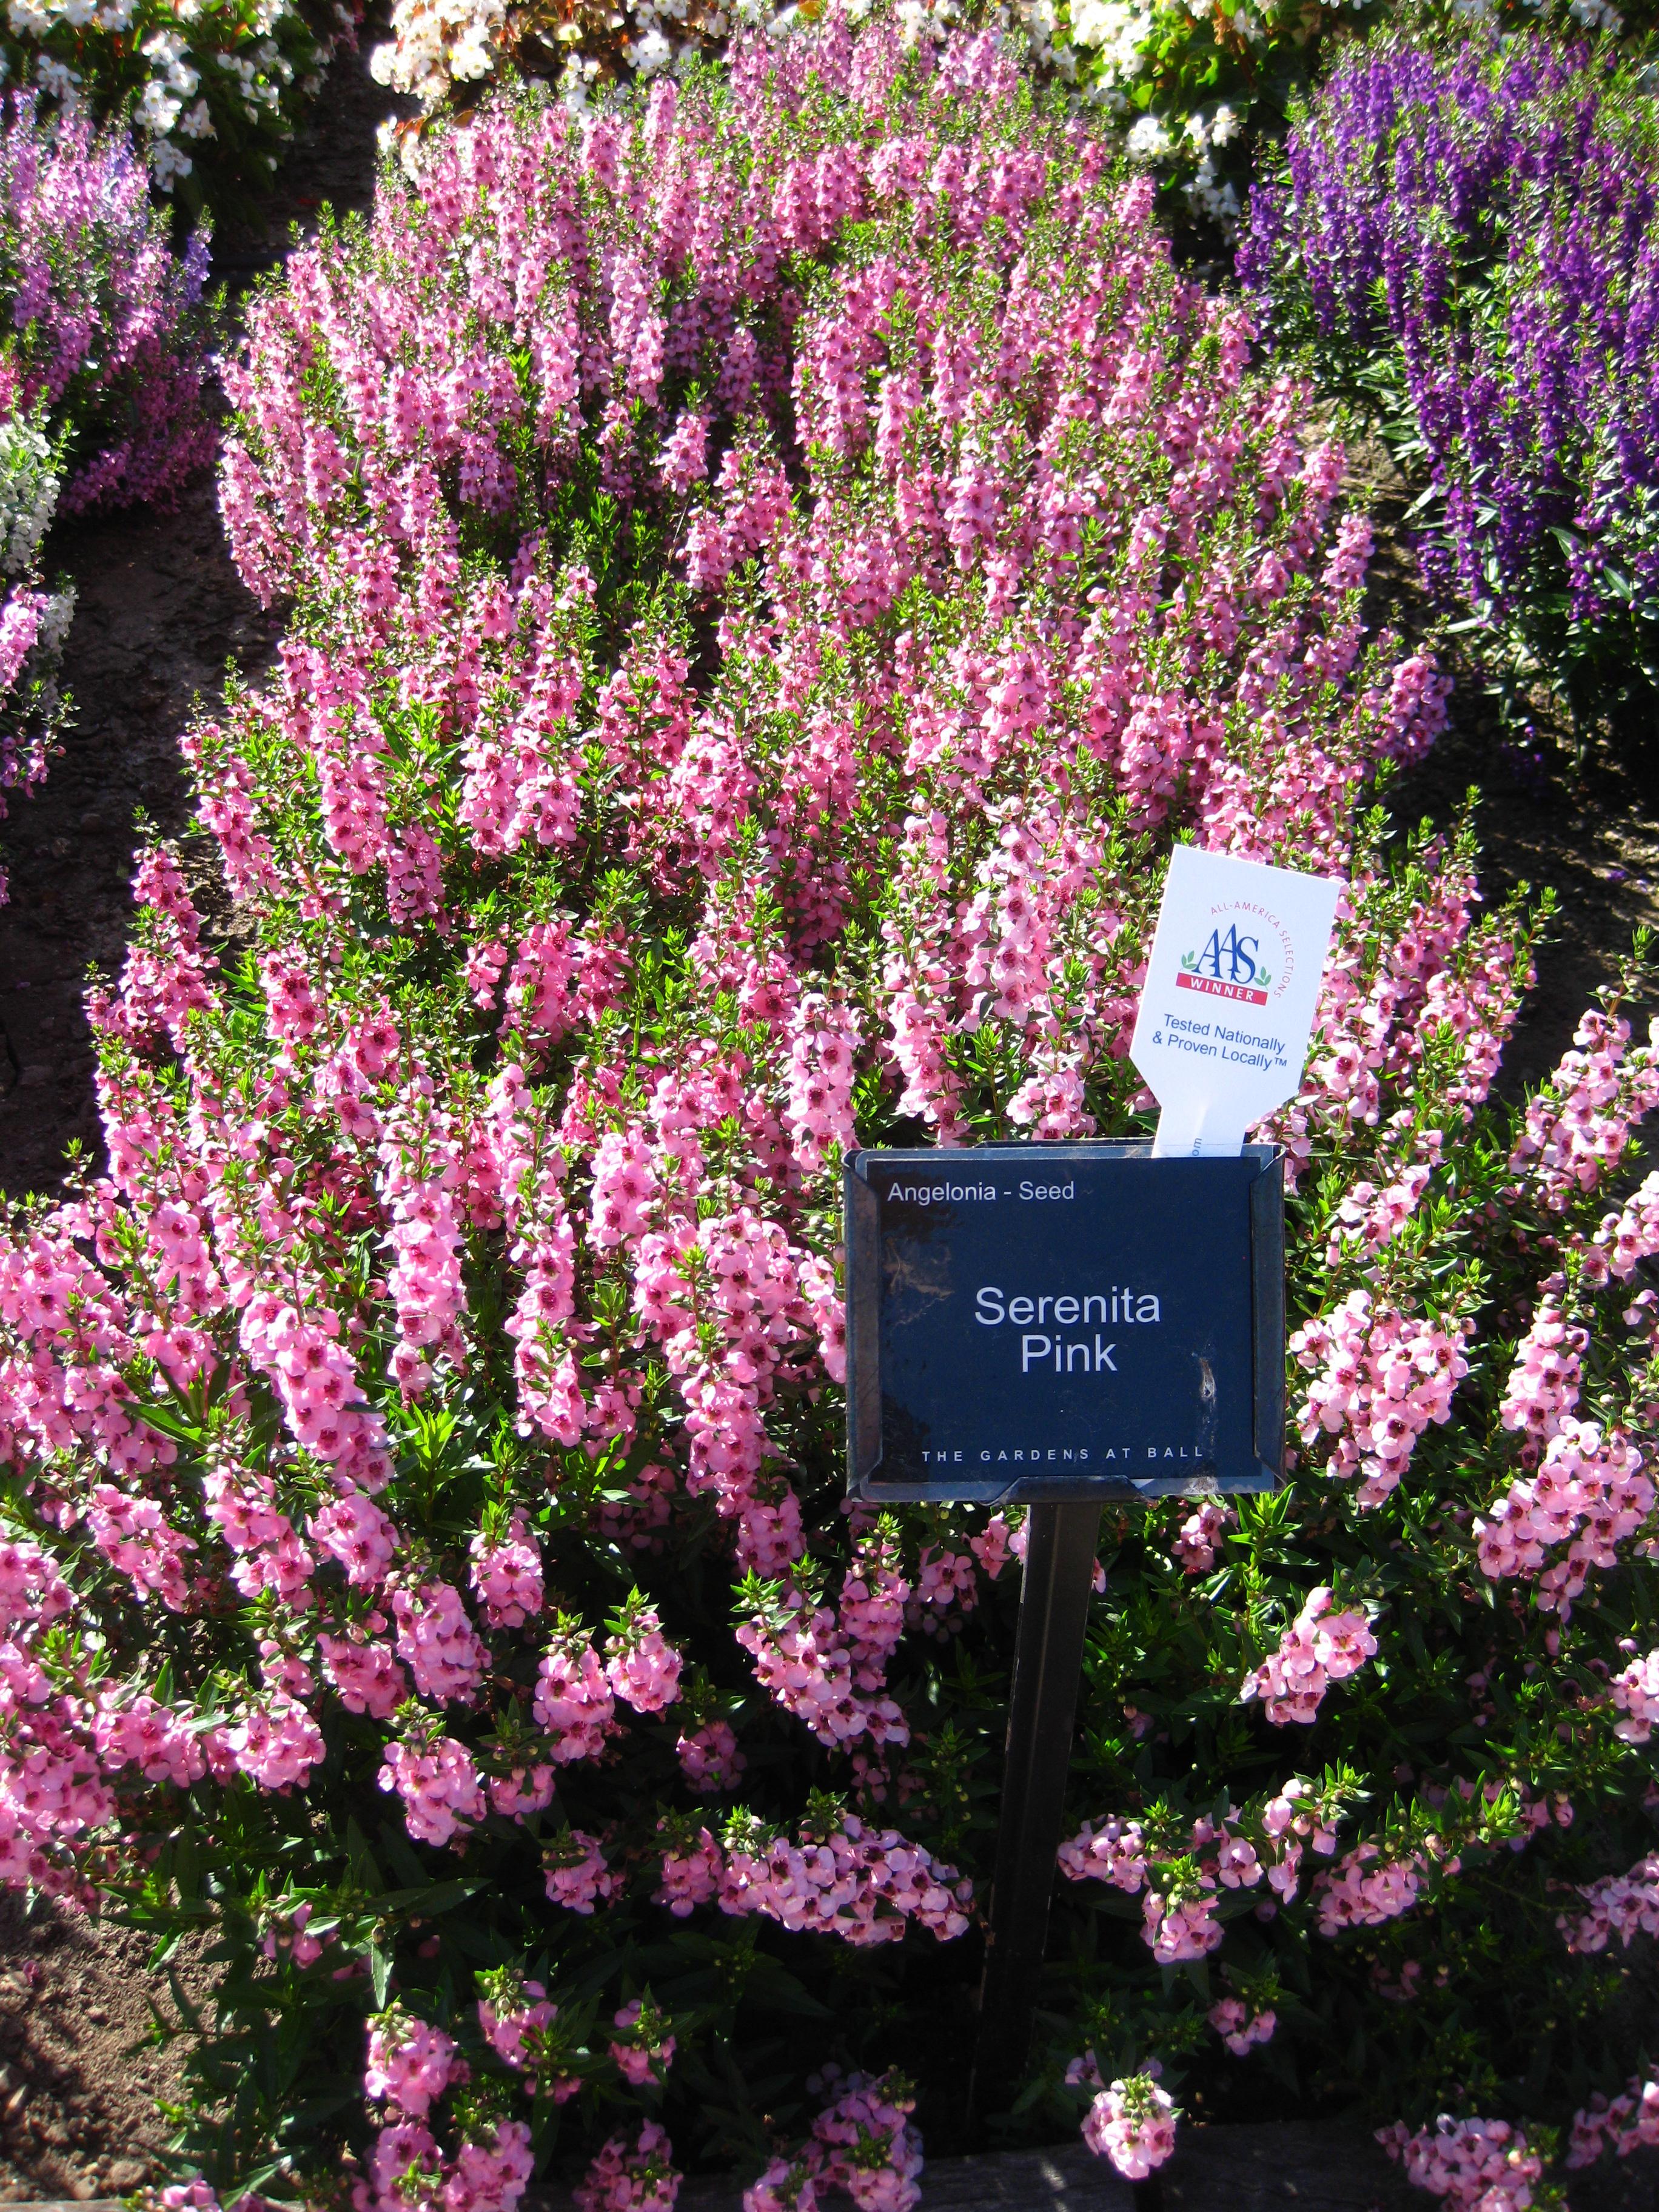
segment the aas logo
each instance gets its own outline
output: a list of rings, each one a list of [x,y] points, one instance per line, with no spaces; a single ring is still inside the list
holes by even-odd
[[[1176,986],[1206,994],[1266,1006],[1273,976],[1261,960],[1260,938],[1251,934],[1242,934],[1236,921],[1224,931],[1218,926],[1201,949],[1182,953]]]

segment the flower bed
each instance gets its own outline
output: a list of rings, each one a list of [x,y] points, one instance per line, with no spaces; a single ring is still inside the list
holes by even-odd
[[[1176,2106],[1368,2098],[1431,2182],[1525,2185],[1549,2120],[1622,2145],[1644,2123],[1620,2095],[1643,2054],[1607,1951],[1651,1917],[1643,1561],[1655,1494],[1642,1466],[1659,1216],[1632,1136],[1659,1071],[1612,1013],[1522,1117],[1486,1097],[1531,961],[1526,916],[1480,912],[1468,840],[1390,848],[1369,793],[1438,727],[1442,679],[1358,621],[1370,538],[1295,380],[1250,373],[1249,322],[1186,285],[1094,127],[1040,108],[989,35],[908,53],[894,26],[830,23],[598,121],[501,101],[433,143],[367,227],[300,252],[254,308],[222,496],[244,577],[296,606],[270,693],[237,696],[186,743],[250,949],[222,969],[167,851],[147,855],[125,974],[94,1000],[109,1178],[13,1218],[0,1260],[0,1414],[7,1437],[3,1867],[69,1898],[113,1897],[162,1941],[209,1924],[226,1970],[182,2146],[208,2176],[175,2200],[349,2194],[360,2212],[513,2204],[538,2159],[579,2172],[590,2212],[669,2205],[684,2164],[741,2164],[763,2212],[844,2185],[871,2212],[915,2202],[919,2112],[951,2127],[994,1802],[1020,1530],[1001,1514],[842,1509],[837,1158],[850,1139],[1103,1134],[1146,1124],[1125,1047],[1164,854],[1177,834],[1351,878],[1309,1082],[1274,1128],[1291,1160],[1300,1462],[1280,1498],[1107,1516],[1052,2001],[1023,2124],[1070,2120],[1128,2173],[1166,2154]]]
[[[12,582],[0,622],[0,813],[7,790],[33,787],[43,776],[62,708],[51,677],[72,610],[73,592],[40,588],[39,549],[54,514],[166,497],[210,457],[213,434],[206,408],[209,324],[203,303],[208,245],[199,234],[180,260],[169,249],[165,226],[150,206],[147,176],[124,131],[94,134],[82,117],[43,125],[27,100],[10,102],[0,124],[0,288],[10,300],[8,343],[0,356],[0,568]]]
[[[1309,343],[1328,380],[1376,407],[1432,489],[1420,550],[1430,583],[1475,623],[1480,643],[1516,702],[1540,676],[1555,684],[1581,723],[1608,712],[1646,718],[1652,708],[1659,580],[1659,442],[1651,417],[1659,144],[1639,58],[1620,63],[1608,52],[1533,37],[1471,43],[1455,54],[1384,41],[1344,58],[1291,131],[1285,179],[1256,196],[1242,265],[1286,343]]]

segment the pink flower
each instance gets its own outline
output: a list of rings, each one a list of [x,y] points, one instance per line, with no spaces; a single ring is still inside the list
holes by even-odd
[[[546,1893],[550,1899],[580,1915],[591,1917],[599,1904],[607,1902],[621,1887],[621,1878],[610,1869],[599,1840],[578,1830],[572,1830],[565,1839],[551,1847],[547,1854]]]
[[[434,2101],[442,2095],[455,2073],[456,2048],[451,2039],[425,2021],[397,2010],[383,2014],[371,2025],[364,2086],[369,2098],[388,2100],[412,2119],[424,2120]]]
[[[1328,1685],[1352,1674],[1378,1648],[1364,1614],[1354,1609],[1332,1612],[1332,1591],[1324,1586],[1311,1591],[1295,1622],[1283,1635],[1278,1650],[1246,1680],[1240,1693],[1242,1702],[1261,1698],[1268,1720],[1279,1726],[1293,1721],[1309,1725],[1316,1718]]]
[[[643,2125],[631,2148],[624,2136],[612,2136],[589,2166],[586,2178],[571,2193],[579,2212],[671,2212],[678,2192],[681,2177],[672,2163],[672,2146],[660,2125],[650,2121]]]
[[[1127,2079],[1117,2080],[1097,2096],[1083,2124],[1083,2138],[1095,2154],[1108,2157],[1118,2172],[1131,2181],[1143,2180],[1174,2153],[1177,2113],[1172,2100],[1147,2073]]]
[[[1525,2212],[1532,2202],[1531,2185],[1541,2177],[1541,2163],[1521,2133],[1502,2120],[1455,2120],[1442,2115],[1433,2129],[1409,2134],[1401,2123],[1377,2131],[1377,2138],[1391,2157],[1401,2163],[1408,2179],[1418,2187],[1446,2199],[1459,2212]]]
[[[646,1715],[660,1711],[679,1698],[680,1655],[663,1638],[656,1612],[639,1601],[637,1591],[606,1645],[606,1678],[616,1696]]]
[[[677,2046],[674,2036],[665,2032],[663,2017],[647,2000],[635,1999],[623,2005],[613,2016],[613,2034],[609,2044],[609,2053],[627,2081],[637,2087],[653,2080],[661,2083],[672,2063]]]

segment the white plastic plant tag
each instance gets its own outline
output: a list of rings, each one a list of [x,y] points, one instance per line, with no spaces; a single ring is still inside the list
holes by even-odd
[[[1172,854],[1131,1049],[1132,1060],[1163,1109],[1152,1147],[1155,1157],[1237,1156],[1249,1127],[1291,1097],[1299,1087],[1341,884],[1334,880],[1180,846]]]

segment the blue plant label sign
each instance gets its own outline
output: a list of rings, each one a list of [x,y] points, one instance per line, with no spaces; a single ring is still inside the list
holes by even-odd
[[[1284,1189],[1279,1155],[1258,1145],[1231,1158],[1153,1158],[1150,1145],[1043,1145],[866,1152],[850,1158],[845,1174],[849,1489],[866,1499],[1052,1503],[1091,1498],[1206,1494],[1272,1489],[1280,1479],[1284,1412]]]

